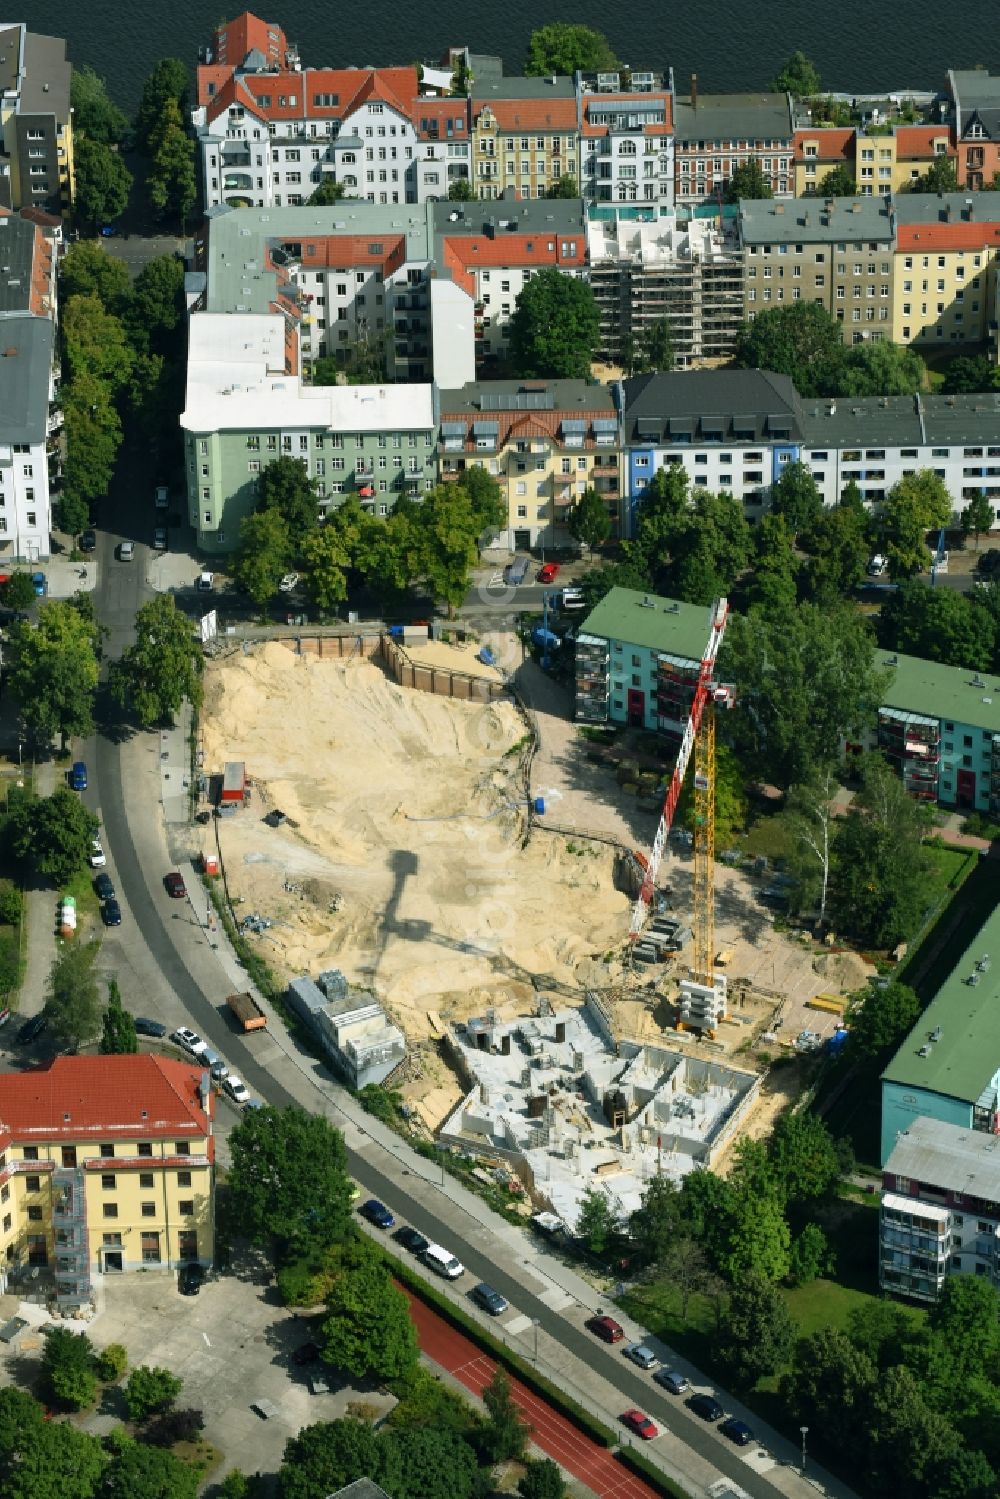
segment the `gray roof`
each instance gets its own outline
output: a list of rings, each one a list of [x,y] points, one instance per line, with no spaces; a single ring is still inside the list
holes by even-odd
[[[804,400],[800,405],[803,444],[818,448],[871,447],[912,447],[917,449],[961,445],[1000,445],[1000,392],[952,396],[934,395],[846,398],[829,401]]]
[[[554,80],[550,77],[498,77],[488,75],[474,81],[471,91],[471,97],[474,103],[487,102],[491,99],[513,100],[575,99],[575,80],[569,76],[556,76]]]
[[[744,200],[740,203],[739,230],[742,243],[753,245],[792,241],[810,243],[881,241],[891,244],[895,235],[891,208],[883,198],[858,197],[821,200]]]
[[[20,443],[35,444],[44,442],[46,435],[54,330],[51,319],[25,314],[9,316],[0,322],[0,444]]]
[[[963,135],[974,118],[982,124],[989,138],[995,140],[1000,136],[1000,76],[992,75],[984,70],[977,69],[965,71],[950,70],[948,74],[955,103],[959,135]]]
[[[4,94],[12,93],[17,87],[21,46],[20,37],[22,30],[21,24],[14,24],[0,27],[0,91]]]
[[[506,225],[506,232],[548,234],[579,233],[586,232],[587,216],[581,199],[515,199],[513,189],[508,189],[498,200],[465,203],[446,201],[432,204],[435,234],[439,236],[480,235],[502,238]]]
[[[791,378],[757,370],[716,370],[648,374],[624,381],[624,445],[668,445],[680,442],[702,445],[797,440],[800,434],[799,401]]]
[[[35,225],[15,215],[7,215],[0,218],[0,315],[27,312],[30,306],[32,287],[32,268],[34,256]]]
[[[793,127],[789,97],[781,93],[755,94],[699,95],[696,107],[688,100],[675,100],[675,139],[682,141],[753,140],[791,140]]]
[[[486,416],[492,412],[536,411],[541,412],[578,410],[616,415],[613,389],[585,380],[515,380],[473,381],[460,388],[440,391],[439,408],[442,414],[456,415],[465,412]]]
[[[25,42],[25,73],[22,81],[19,113],[31,115],[53,115],[63,123],[69,119],[71,68],[66,56],[66,44],[65,39],[36,34],[28,31]]]
[[[906,1131],[900,1134],[883,1168],[885,1173],[908,1178],[912,1183],[1000,1204],[1000,1137],[924,1116],[915,1119]]]
[[[979,224],[994,223],[1000,220],[1000,191],[978,191],[977,192],[931,193],[900,193],[895,197],[894,206],[898,224],[956,223],[964,220]]]
[[[468,57],[468,64],[474,79],[484,84],[489,80],[498,80],[502,77],[503,71],[502,59],[498,56],[490,54],[482,54],[469,52]]]
[[[390,1499],[384,1490],[368,1477],[354,1481],[327,1498],[329,1499]]]

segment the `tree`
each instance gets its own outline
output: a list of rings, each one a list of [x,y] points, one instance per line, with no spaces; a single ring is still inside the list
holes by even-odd
[[[791,94],[799,99],[816,97],[820,92],[821,86],[820,75],[814,63],[800,50],[795,49],[775,79],[772,86],[774,91]]]
[[[287,571],[294,554],[287,521],[277,509],[263,509],[244,517],[240,525],[240,542],[233,561],[232,572],[235,583],[262,609],[278,592],[281,578]],[[315,548],[310,555],[316,556]],[[307,539],[313,543],[314,536]]]
[[[100,1380],[104,1383],[112,1383],[121,1378],[128,1366],[128,1358],[127,1351],[124,1345],[119,1343],[112,1343],[105,1346],[97,1357],[96,1369]]]
[[[128,117],[109,97],[105,80],[90,66],[74,64],[71,77],[70,98],[73,115],[73,132],[77,141],[83,136],[107,146],[120,145],[128,129]]]
[[[507,523],[507,505],[498,480],[488,473],[484,467],[474,465],[466,467],[459,482],[469,497],[479,531],[480,545],[494,539]]]
[[[607,1195],[598,1188],[588,1186],[582,1197],[577,1220],[576,1233],[592,1254],[599,1257],[603,1256],[611,1246],[618,1234],[618,1220]]]
[[[921,843],[926,818],[920,807],[909,798],[902,783],[878,753],[864,757],[862,787],[839,827],[835,849],[833,910],[841,929],[874,946],[892,946],[912,936],[926,913],[928,857]]]
[[[121,423],[110,393],[101,382],[89,376],[74,379],[62,397],[66,446],[63,488],[64,498],[83,506],[107,492],[110,486],[122,434]]]
[[[711,1290],[716,1278],[711,1269],[706,1248],[689,1234],[679,1233],[665,1249],[658,1263],[667,1281],[678,1293],[680,1297],[682,1322],[687,1322],[690,1299],[693,1294]]]
[[[346,1418],[304,1427],[286,1442],[278,1477],[281,1499],[315,1499],[316,1495],[333,1493],[363,1477],[377,1477],[381,1472],[381,1456],[378,1436],[369,1424],[350,1418]]]
[[[571,75],[577,71],[588,72],[614,70],[620,66],[607,40],[601,33],[586,26],[566,23],[551,23],[532,32],[523,71],[526,76]]]
[[[773,191],[770,180],[758,158],[752,158],[738,164],[732,171],[725,188],[725,201],[729,203],[738,203],[742,200],[764,200],[773,198]]]
[[[789,1254],[791,1237],[780,1199],[775,1191],[752,1190],[736,1194],[733,1207],[733,1215],[725,1246],[719,1257],[719,1270],[731,1285],[751,1276],[774,1282],[784,1280],[788,1274],[790,1262]]]
[[[932,559],[925,532],[948,525],[952,515],[952,502],[944,481],[930,470],[925,469],[904,476],[892,486],[880,508],[878,518],[890,576],[895,582],[910,577],[927,567]]]
[[[202,654],[189,620],[177,607],[173,595],[161,594],[140,607],[135,618],[135,643],[125,649],[119,661],[113,665],[109,678],[113,696],[123,706],[129,704],[143,728],[172,722],[185,698],[197,709],[202,697]]]
[[[343,199],[346,195],[345,189],[342,184],[338,183],[332,175],[325,174],[310,196],[308,202],[310,206],[332,206]]]
[[[522,1457],[532,1426],[523,1417],[513,1398],[510,1379],[502,1367],[498,1364],[491,1379],[482,1391],[482,1398],[489,1418],[478,1434],[478,1439],[482,1452],[491,1464]]]
[[[803,197],[819,197],[825,199],[829,197],[853,196],[857,189],[854,171],[848,163],[842,162],[825,174],[818,186],[808,188]]]
[[[886,341],[876,342],[866,341],[846,351],[838,389],[835,393],[852,397],[865,397],[915,394],[923,388],[926,377],[926,367],[922,358],[912,347],[902,346]]]
[[[225,1476],[219,1485],[217,1491],[216,1499],[252,1499],[251,1486],[251,1481],[240,1469],[231,1469]]]
[[[136,144],[141,152],[151,156],[154,142],[166,106],[173,103],[181,119],[186,118],[189,105],[189,75],[187,65],[178,58],[167,57],[159,60],[145,81],[135,123]]]
[[[108,391],[114,392],[128,383],[131,372],[131,353],[122,321],[106,310],[96,295],[72,297],[62,311],[62,330],[67,366],[71,379],[89,375],[103,384]]]
[[[985,493],[979,492],[961,512],[961,520],[963,531],[967,536],[970,532],[975,534],[976,549],[979,549],[980,537],[983,532],[990,533],[994,524],[994,509],[993,502]]]
[[[647,1264],[658,1265],[677,1235],[679,1219],[679,1199],[677,1187],[669,1177],[659,1174],[652,1178],[642,1195],[641,1206],[633,1212],[629,1222],[629,1233]]]
[[[837,389],[845,357],[841,326],[819,303],[804,300],[762,310],[749,324],[744,324],[738,335],[733,363],[736,367],[761,369],[789,376],[802,396],[823,395]]]
[[[901,191],[924,194],[954,193],[960,190],[954,159],[944,153],[936,156],[925,172],[902,186]]]
[[[805,565],[803,581],[804,592],[812,601],[825,608],[836,604],[854,591],[864,579],[870,552],[870,522],[859,495],[859,507],[849,503],[822,510],[807,533],[800,537],[800,543],[809,555]]]
[[[82,945],[67,941],[52,964],[45,1004],[50,1029],[59,1043],[75,1051],[81,1044],[93,1040],[100,1028],[100,1010],[98,990],[93,967],[98,948],[97,944]]]
[[[80,240],[70,246],[59,267],[59,286],[61,303],[65,308],[75,296],[96,296],[107,311],[118,316],[123,312],[131,296],[132,284],[127,265],[122,261],[108,254],[100,240]],[[73,77],[75,83],[77,72],[74,68]]]
[[[106,1461],[101,1442],[88,1432],[78,1430],[69,1421],[44,1421],[32,1438],[30,1449],[12,1453],[9,1463],[9,1477],[3,1484],[4,1499],[55,1499],[72,1495],[74,1499],[95,1499]]]
[[[819,1277],[831,1273],[836,1264],[824,1231],[816,1223],[806,1223],[799,1234],[793,1238],[790,1251],[789,1280],[793,1286],[809,1284]]]
[[[470,1435],[481,1425],[481,1419],[458,1390],[446,1386],[424,1366],[418,1366],[407,1380],[404,1387],[398,1391],[400,1399],[387,1417],[388,1425],[411,1430],[421,1426],[452,1429],[463,1435]]]
[[[775,1128],[768,1146],[768,1154],[777,1183],[786,1202],[801,1203],[825,1196],[839,1177],[839,1165],[832,1138],[824,1122],[806,1109],[782,1114]]]
[[[382,1465],[380,1480],[395,1499],[471,1499],[480,1487],[480,1477],[475,1453],[469,1443],[453,1430],[436,1430],[423,1427],[410,1431],[393,1428],[386,1432],[382,1441],[380,1454]]]
[[[93,1347],[87,1336],[56,1326],[48,1331],[42,1356],[42,1382],[52,1398],[64,1406],[78,1410],[90,1405],[95,1400],[98,1384]]]
[[[243,1233],[258,1245],[275,1239],[285,1251],[301,1252],[312,1245],[326,1245],[343,1239],[350,1223],[352,1185],[348,1176],[343,1136],[324,1118],[292,1106],[281,1110],[270,1107],[246,1113],[230,1136],[232,1164],[229,1188],[233,1214]]]
[[[618,587],[647,592],[651,586],[650,577],[640,562],[628,559],[623,562],[603,563],[587,571],[582,578],[579,585],[588,609],[593,609],[613,588]]]
[[[1000,1349],[1000,1329],[998,1325],[1000,1297],[990,1280],[976,1276],[953,1275],[946,1278],[936,1302],[930,1309],[929,1325],[935,1337],[939,1339],[953,1363],[957,1375],[962,1380],[984,1370],[994,1368]]]
[[[679,1220],[682,1230],[704,1246],[708,1259],[714,1269],[721,1269],[722,1257],[735,1216],[737,1194],[731,1183],[705,1168],[689,1172],[684,1178],[678,1194]]]
[[[196,1469],[170,1452],[125,1437],[113,1445],[111,1459],[96,1488],[96,1499],[168,1499],[195,1499],[203,1478]]]
[[[21,715],[35,743],[45,745],[58,735],[64,753],[70,736],[90,734],[93,727],[93,707],[98,675],[97,647],[98,637],[96,622],[84,618],[69,602],[48,600],[39,607],[37,627],[24,624],[16,626],[14,663],[10,671],[10,685],[18,696]]]
[[[545,197],[549,199],[572,200],[578,199],[581,195],[579,185],[575,176],[571,174],[563,174],[545,190]]]
[[[84,222],[94,227],[113,221],[123,213],[127,205],[133,179],[120,155],[112,148],[82,135],[74,144],[75,211]]]
[[[149,198],[154,211],[158,216],[175,218],[183,228],[197,198],[195,167],[195,141],[186,131],[177,103],[169,98],[163,105],[161,118],[149,139],[151,160],[147,183]]]
[[[662,317],[645,330],[640,341],[638,365],[644,370],[663,372],[672,371],[674,364],[674,351],[671,325],[668,318]]]
[[[894,1049],[914,1025],[922,1009],[921,1001],[913,989],[906,985],[893,981],[883,987],[871,986],[853,998],[848,1012],[850,1029],[850,1045],[853,1052],[862,1056],[876,1057]]]
[[[839,758],[844,737],[853,737],[873,723],[891,677],[876,666],[874,646],[866,622],[846,606],[823,612],[806,602],[795,609],[769,615],[753,607],[745,616],[730,617],[719,668],[721,680],[740,683],[735,707],[723,720],[724,735],[750,773],[781,788],[807,781],[816,766]]]
[[[345,1269],[332,1285],[327,1302],[327,1314],[321,1329],[323,1355],[329,1363],[359,1379],[374,1377],[384,1380],[405,1378],[417,1365],[419,1350],[406,1296],[392,1282],[384,1265],[370,1256],[358,1263]]]
[[[336,530],[328,524],[307,536],[303,544],[302,555],[306,589],[314,604],[323,612],[331,611],[348,597],[347,575],[352,561]],[[266,512],[261,516],[249,518],[268,521],[268,528],[280,536],[280,528],[287,529],[277,512]],[[267,595],[272,597],[274,589]]]
[[[434,599],[447,604],[451,616],[463,601],[468,590],[470,573],[477,559],[476,539],[479,531],[476,515],[468,492],[459,485],[438,484],[424,499],[417,514],[415,562],[420,576],[424,578]]]
[[[730,494],[714,494],[699,488],[690,504],[682,507],[674,496],[642,508],[630,557],[643,563],[658,591],[689,602],[708,604],[719,595],[727,593],[750,559],[750,530],[740,503]]]
[[[856,1450],[859,1432],[866,1430],[868,1412],[879,1378],[878,1372],[871,1360],[854,1346],[846,1334],[838,1328],[824,1327],[809,1337],[802,1339],[796,1347],[791,1370],[783,1379],[781,1389],[784,1404],[793,1419],[823,1433],[825,1444],[831,1449]]]
[[[809,531],[823,511],[822,497],[811,471],[802,461],[796,461],[785,465],[771,489],[770,506],[771,512],[782,517],[793,535]]]
[[[992,363],[987,354],[968,356],[959,356],[949,362],[944,372],[944,378],[939,390],[943,394],[961,394],[987,392],[997,389],[998,367]]]
[[[131,1013],[124,1010],[117,981],[113,978],[108,981],[108,1003],[104,1013],[102,1024],[102,1034],[99,1049],[101,1054],[137,1054],[138,1046],[135,1024]]]
[[[183,352],[187,318],[184,291],[185,269],[183,259],[178,255],[160,255],[147,262],[136,278],[125,317],[126,326],[133,346],[142,354],[160,353],[169,356],[177,356]]]
[[[316,530],[318,525],[318,501],[316,481],[310,478],[305,461],[283,455],[265,467],[259,481],[258,512],[276,511],[286,523],[293,560],[297,560],[306,537]]]
[[[510,361],[519,376],[536,378],[587,378],[600,341],[600,317],[595,297],[588,282],[547,266],[533,276],[518,294],[509,326]]]
[[[546,1458],[541,1460],[529,1460],[518,1483],[517,1493],[520,1499],[565,1499],[565,1489],[560,1468],[552,1459]]]
[[[612,524],[605,501],[597,491],[588,487],[571,508],[567,523],[570,534],[587,547],[590,554],[607,540],[611,532]]]
[[[713,1352],[729,1382],[739,1391],[750,1391],[760,1378],[773,1375],[786,1363],[795,1342],[795,1326],[782,1293],[769,1280],[757,1275],[750,1275],[738,1282],[734,1287],[713,1344]]]
[[[460,177],[455,179],[449,184],[448,197],[449,201],[466,202],[476,201],[476,195],[473,185],[467,177]]]
[[[900,584],[895,592],[888,597],[879,614],[880,641],[888,648],[973,671],[988,671],[992,668],[997,634],[997,622],[976,596],[930,586],[920,580],[910,579]]]
[[[0,585],[0,596],[5,607],[18,611],[27,611],[35,602],[34,584],[30,575],[25,571],[16,571],[9,576],[6,582]]]
[[[887,1299],[867,1298],[851,1308],[848,1317],[848,1334],[854,1347],[866,1356],[879,1372],[906,1361],[908,1345],[912,1342],[915,1330],[914,1325],[902,1306]]]
[[[125,1386],[125,1399],[129,1417],[134,1421],[141,1421],[153,1414],[171,1407],[183,1386],[183,1381],[163,1367],[141,1365],[133,1369]]]
[[[25,798],[14,805],[7,817],[11,851],[55,886],[66,884],[85,865],[99,827],[98,821],[77,795],[64,785],[46,798]]]
[[[834,812],[832,803],[838,784],[837,771],[832,762],[814,766],[808,780],[790,787],[783,819],[791,837],[792,849],[789,862],[794,877],[793,902],[798,913],[818,902],[817,929],[825,925],[834,842]]]

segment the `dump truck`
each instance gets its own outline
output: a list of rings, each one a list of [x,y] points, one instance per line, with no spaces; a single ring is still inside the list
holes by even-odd
[[[227,997],[227,1005],[245,1033],[266,1027],[267,1021],[266,1015],[250,992],[232,993]]]

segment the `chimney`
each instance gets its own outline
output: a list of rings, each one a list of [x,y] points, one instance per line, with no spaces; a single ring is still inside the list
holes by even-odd
[[[965,216],[968,221],[973,221],[975,216],[974,199],[970,197],[965,199],[965,207],[966,211]]]
[[[698,75],[692,72],[690,86],[690,98],[692,107],[696,109],[698,101]]]

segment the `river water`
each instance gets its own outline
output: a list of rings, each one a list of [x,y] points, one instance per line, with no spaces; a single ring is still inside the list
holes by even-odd
[[[950,8],[935,0],[840,0],[831,12],[812,0],[638,0],[615,6],[588,0],[542,6],[523,0],[487,5],[480,0],[436,0],[429,10],[403,0],[372,0],[358,7],[313,0],[269,2],[254,11],[282,26],[307,65],[330,66],[403,63],[437,58],[449,44],[467,43],[474,51],[500,53],[509,74],[519,72],[532,28],[551,20],[573,20],[605,31],[619,57],[635,68],[660,70],[673,65],[678,93],[686,93],[691,72],[697,72],[702,93],[765,87],[789,52],[799,47],[817,63],[826,87],[864,93],[889,88],[937,89],[948,67],[1000,67],[997,0],[959,0]],[[35,31],[67,37],[72,62],[90,64],[105,77],[112,95],[128,111],[135,109],[144,76],[161,56],[174,55],[194,63],[221,17],[239,13],[237,0],[30,0],[7,11]]]

